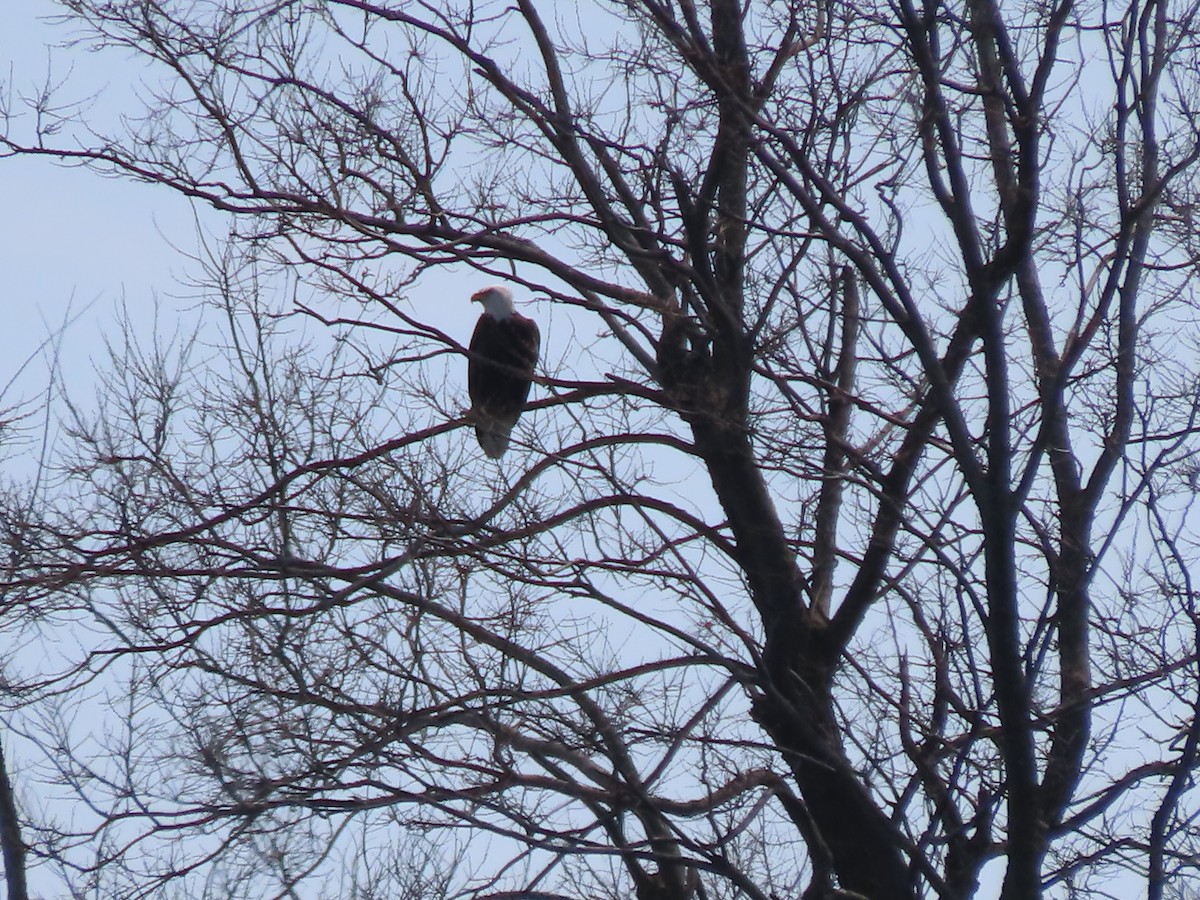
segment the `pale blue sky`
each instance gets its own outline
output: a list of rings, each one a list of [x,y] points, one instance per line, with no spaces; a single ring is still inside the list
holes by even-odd
[[[170,292],[173,274],[181,273],[181,260],[170,244],[186,249],[196,246],[194,213],[189,203],[165,190],[98,176],[91,172],[59,166],[48,159],[0,159],[0,195],[4,196],[5,214],[0,219],[0,307],[4,312],[0,334],[0,385],[6,384],[20,365],[72,310],[83,313],[67,335],[66,352],[72,383],[89,368],[90,355],[98,350],[96,332],[111,326],[123,301],[135,316],[152,315],[155,292]],[[65,33],[40,19],[55,9],[50,0],[23,0],[7,3],[0,17],[0,73],[5,103],[13,113],[22,114],[28,109],[24,99],[41,88],[48,75],[57,81],[65,79],[65,95],[82,98],[106,82],[108,58],[47,48],[65,37]]]

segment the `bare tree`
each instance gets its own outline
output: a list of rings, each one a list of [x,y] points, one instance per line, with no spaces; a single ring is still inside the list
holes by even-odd
[[[110,132],[49,92],[6,94],[4,149],[154,182],[230,214],[229,238],[211,250],[198,283],[215,315],[148,343],[125,333],[94,404],[74,404],[52,492],[11,491],[4,628],[40,638],[44,658],[9,663],[7,725],[70,800],[31,817],[28,845],[82,895],[532,897],[966,898],[992,862],[1005,899],[1105,895],[1113,882],[1158,898],[1182,892],[1200,867],[1193,778],[1200,739],[1197,587],[1198,248],[1200,52],[1196,2],[854,4],[632,0],[596,4],[226,0],[207,4],[66,0],[75,44],[143,59],[145,109]],[[500,465],[474,446],[462,383],[470,292],[497,280],[519,287],[542,326],[544,353],[532,400]]]

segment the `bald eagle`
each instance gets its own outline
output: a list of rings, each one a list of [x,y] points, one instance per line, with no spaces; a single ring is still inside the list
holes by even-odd
[[[540,336],[536,323],[514,311],[512,292],[503,285],[483,288],[472,295],[471,300],[483,304],[484,310],[477,323],[469,347],[471,353],[468,366],[468,389],[478,442],[489,458],[500,458],[508,448],[511,433],[524,408],[530,390],[532,373],[538,357]]]

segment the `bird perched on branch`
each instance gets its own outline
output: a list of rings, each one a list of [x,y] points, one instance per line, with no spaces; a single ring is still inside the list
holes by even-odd
[[[472,295],[471,300],[483,304],[484,310],[475,327],[469,347],[468,387],[477,438],[481,447],[490,458],[500,458],[508,448],[511,432],[525,407],[540,346],[540,334],[536,322],[514,311],[512,292],[503,285],[483,288]]]

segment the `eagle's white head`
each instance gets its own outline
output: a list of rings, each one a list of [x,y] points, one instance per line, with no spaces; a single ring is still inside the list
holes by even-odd
[[[511,290],[504,286],[490,286],[475,292],[471,297],[471,302],[480,302],[483,306],[485,311],[498,321],[506,319],[514,314],[513,296]]]

